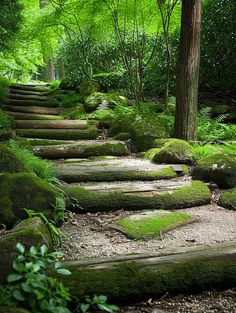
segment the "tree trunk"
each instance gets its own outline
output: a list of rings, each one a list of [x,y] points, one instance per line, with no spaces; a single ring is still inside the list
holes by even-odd
[[[176,101],[175,126],[175,137],[187,140],[196,140],[197,130],[197,116],[198,94],[198,80],[199,74],[200,52],[200,42],[201,20],[201,0],[182,0],[182,7],[181,33],[180,38],[180,50],[177,65]]]
[[[64,62],[63,58],[59,58],[58,65],[58,77],[61,81],[63,79],[65,75],[65,71]]]

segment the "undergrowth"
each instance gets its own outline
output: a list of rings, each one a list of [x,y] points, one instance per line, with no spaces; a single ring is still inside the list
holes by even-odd
[[[209,156],[221,153],[224,154],[235,155],[236,157],[236,145],[230,144],[215,145],[211,144],[207,144],[203,146],[195,145],[193,145],[193,156],[196,161],[197,161],[208,156]]]
[[[9,130],[13,128],[14,128],[14,119],[8,115],[2,110],[0,108],[0,129],[5,130]]]
[[[0,102],[4,100],[5,96],[6,96],[7,88],[10,84],[10,82],[7,78],[1,77],[0,78]]]

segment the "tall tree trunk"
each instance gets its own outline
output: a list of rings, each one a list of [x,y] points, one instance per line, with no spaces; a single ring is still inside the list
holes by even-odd
[[[201,7],[202,5],[201,0],[182,0],[182,7],[181,31],[180,40],[180,48],[179,57],[177,63],[177,72],[176,76],[177,80],[176,89],[176,102],[175,125],[175,137],[187,140],[195,140],[197,133],[197,117],[198,95],[198,82],[200,58],[200,44],[201,22]]]
[[[59,57],[58,64],[58,77],[61,81],[63,79],[65,75],[65,72],[64,61],[62,57],[60,59]]]

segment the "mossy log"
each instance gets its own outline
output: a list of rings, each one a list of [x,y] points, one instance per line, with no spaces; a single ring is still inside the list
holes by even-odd
[[[176,188],[162,191],[155,191],[151,190],[151,192],[147,191],[142,193],[139,190],[135,192],[127,192],[121,189],[114,190],[110,190],[108,185],[108,191],[87,189],[90,187],[74,185],[64,187],[64,190],[67,195],[72,201],[72,205],[68,204],[68,208],[78,213],[104,211],[108,211],[120,209],[128,210],[161,209],[179,209],[207,204],[211,203],[211,193],[207,186],[199,181],[193,181],[191,185],[180,187],[176,186]]]
[[[35,91],[35,89],[31,90],[20,89],[16,89],[11,87],[9,89],[9,93],[13,94],[28,95],[36,95],[41,96],[48,95],[48,89],[47,89],[44,91]]]
[[[160,250],[154,254],[144,255],[139,255],[119,256],[107,258],[99,258],[79,261],[66,262],[62,265],[72,271],[72,275],[60,278],[70,290],[74,296],[80,296],[98,294],[106,294],[111,301],[120,302],[133,302],[161,296],[168,292],[169,294],[178,293],[186,293],[200,291],[205,289],[220,288],[228,288],[236,286],[236,242],[227,242],[208,246],[184,247],[164,250]]]
[[[32,91],[43,92],[47,92],[48,90],[48,86],[50,85],[44,84],[14,84],[10,85],[10,90],[14,89],[21,90]]]
[[[56,120],[58,121],[50,120],[16,120],[15,123],[16,127],[22,129],[86,129],[90,127],[91,127],[92,122],[89,122],[85,120]]]
[[[13,95],[11,92],[9,95],[8,93],[8,98],[11,99],[28,100],[34,100],[38,101],[36,100],[43,101],[50,101],[50,98],[48,96],[42,95],[36,95],[32,94],[28,95],[21,95],[13,93]]]
[[[55,146],[40,146],[34,148],[34,153],[39,156],[45,158],[53,159],[66,158],[86,158],[92,156],[108,155],[121,156],[128,155],[128,150],[126,145],[124,142],[111,140],[109,141],[92,141],[86,142],[84,141],[71,144],[61,145]]]
[[[13,105],[31,106],[36,106],[53,107],[58,107],[59,105],[60,104],[56,101],[52,101],[50,98],[50,101],[30,100],[11,99],[7,99],[5,102],[6,104]]]
[[[27,113],[38,114],[56,115],[58,115],[59,112],[57,108],[51,108],[36,106],[17,106],[5,105],[1,105],[2,108],[8,111],[15,112]]]
[[[25,113],[17,112],[7,111],[6,113],[15,119],[20,120],[64,120],[64,117],[59,115],[53,115],[37,114]]]
[[[92,128],[84,130],[72,129],[22,129],[18,129],[16,132],[17,135],[22,137],[48,139],[57,139],[61,140],[66,139],[64,140],[77,139],[96,139],[98,136],[99,132],[95,128]]]

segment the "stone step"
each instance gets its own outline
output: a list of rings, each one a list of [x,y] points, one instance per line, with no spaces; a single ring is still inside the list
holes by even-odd
[[[27,113],[16,112],[6,111],[7,114],[18,120],[64,120],[64,118],[63,116],[55,115],[37,114],[33,114]]]
[[[99,132],[97,129],[93,128],[83,130],[79,129],[18,129],[16,130],[16,134],[21,137],[33,138],[48,139],[70,140],[78,140],[82,139],[82,140],[86,139],[89,140],[98,138]]]
[[[186,169],[182,166],[178,165],[162,165],[153,163],[149,160],[129,158],[117,158],[119,159],[105,160],[91,160],[72,163],[58,164],[56,168],[56,171],[60,179],[68,183],[85,182],[93,181],[96,182],[121,181],[135,181],[139,180],[150,181],[162,179],[170,179],[183,174]]]
[[[57,145],[64,145],[76,143],[76,141],[70,140],[64,140],[48,139],[30,138],[23,138],[18,140],[23,142],[23,143],[27,142],[31,147],[32,145],[32,149],[34,149],[34,146],[40,146]]]
[[[12,84],[11,86],[10,84],[10,89],[25,90],[29,91],[46,92],[48,91],[48,85],[44,84],[40,85],[41,84]]]
[[[46,91],[37,91],[29,90],[10,88],[12,87],[9,88],[9,93],[12,94],[25,95],[29,95],[44,96],[48,95],[48,92]]]
[[[54,115],[58,115],[59,112],[57,108],[51,108],[36,106],[21,106],[5,105],[1,105],[2,108],[8,111],[17,112],[28,113],[39,114]]]
[[[125,143],[121,141],[109,140],[93,140],[89,141],[81,141],[75,142],[71,144],[62,145],[40,146],[33,147],[34,153],[38,156],[49,159],[76,158],[86,158],[92,156],[103,156],[107,155],[114,156],[123,156],[128,155],[129,152]],[[89,164],[94,164],[94,162],[90,162]]]
[[[208,187],[200,181],[191,181],[189,180],[185,182],[175,182],[167,181],[166,183],[154,181],[148,184],[141,181],[139,181],[132,185],[131,181],[124,183],[113,182],[112,184],[107,183],[85,184],[70,184],[63,187],[64,192],[72,201],[71,205],[68,205],[68,209],[72,210],[78,213],[104,211],[118,210],[122,209],[126,210],[175,209],[179,209],[198,206],[208,204],[211,202],[211,193]]]
[[[51,99],[47,96],[43,95],[21,95],[13,93],[14,94],[10,93],[8,95],[8,99],[12,99],[27,100],[25,101],[30,100],[32,100],[47,101]]]
[[[16,127],[22,129],[86,129],[94,125],[94,123],[86,121],[87,120],[55,120],[57,121],[49,120],[16,120],[15,123]]]
[[[37,106],[50,107],[54,107],[54,108],[59,106],[59,103],[55,101],[50,101],[30,100],[10,99],[6,99],[5,104],[11,105],[26,106]]]

